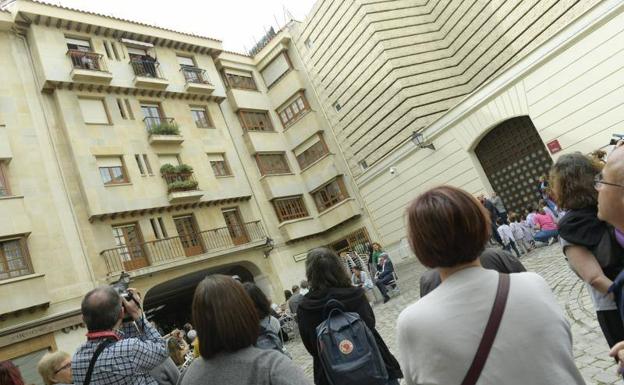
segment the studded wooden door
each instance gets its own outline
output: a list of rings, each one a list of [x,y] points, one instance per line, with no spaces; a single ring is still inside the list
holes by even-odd
[[[552,163],[552,159],[536,129],[529,117],[525,116],[505,121],[496,127],[485,136],[476,147],[475,152],[493,188],[502,199],[507,211],[521,212],[530,205],[536,204],[540,198],[538,191],[537,181],[540,176],[548,173]]]

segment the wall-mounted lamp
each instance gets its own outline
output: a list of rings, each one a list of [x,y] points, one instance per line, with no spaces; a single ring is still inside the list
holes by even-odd
[[[264,247],[267,249],[265,251],[264,249],[264,254],[265,258],[269,258],[268,257],[271,252],[275,247],[275,243],[273,239],[269,237],[267,237],[266,240]]]
[[[421,132],[413,132],[411,137],[411,141],[419,148],[424,149],[422,148],[427,148],[435,151],[435,147],[433,143],[431,143],[427,144],[423,135]]]

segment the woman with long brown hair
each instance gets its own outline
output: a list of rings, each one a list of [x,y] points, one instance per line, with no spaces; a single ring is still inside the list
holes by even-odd
[[[200,356],[191,363],[178,381],[178,385],[202,385],[206,383],[248,385],[311,385],[302,370],[283,354],[272,350],[262,350],[253,346],[259,334],[259,318],[254,304],[241,283],[228,276],[222,275],[212,275],[207,277],[197,286],[192,305],[192,323],[196,329]]]

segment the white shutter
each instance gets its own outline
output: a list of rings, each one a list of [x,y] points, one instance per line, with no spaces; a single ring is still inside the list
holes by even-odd
[[[81,39],[66,37],[65,39],[67,44],[71,44],[83,47],[89,48],[89,50],[91,49],[91,45],[89,40]]]
[[[290,69],[289,61],[288,63],[285,53],[282,52],[266,67],[261,72],[264,80],[267,87],[271,86],[276,80]]]
[[[165,164],[170,164],[175,166],[180,164],[178,157],[176,154],[169,154],[165,155],[158,155],[159,162],[161,166]]]
[[[224,161],[224,157],[222,153],[208,153],[207,156],[209,161]]]
[[[252,73],[251,73],[247,71],[229,68],[226,68],[225,70],[226,74],[230,74],[235,75],[246,77],[252,77]]]
[[[294,150],[295,155],[298,156],[313,145],[320,141],[318,134],[316,134],[306,140]]]
[[[98,157],[96,158],[96,162],[98,167],[120,167],[122,166],[122,162],[121,157],[117,156],[108,156],[104,157]]]
[[[110,124],[110,123],[105,107],[103,99],[88,99],[78,98],[80,110],[81,110],[84,122],[90,124]]]
[[[145,55],[147,54],[146,50],[133,47],[127,47],[129,54],[140,55]]]
[[[189,57],[177,56],[178,63],[181,65],[194,67],[195,65],[195,64],[192,58]]]

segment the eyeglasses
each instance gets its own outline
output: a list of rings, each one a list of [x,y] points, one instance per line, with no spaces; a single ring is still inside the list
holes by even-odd
[[[68,363],[55,371],[54,373],[57,374],[62,371],[66,369],[69,369],[71,366],[71,362]]]
[[[600,173],[595,176],[594,181],[594,186],[598,191],[601,187],[601,185],[606,185],[624,188],[624,185],[617,184],[604,181],[602,173]]]

